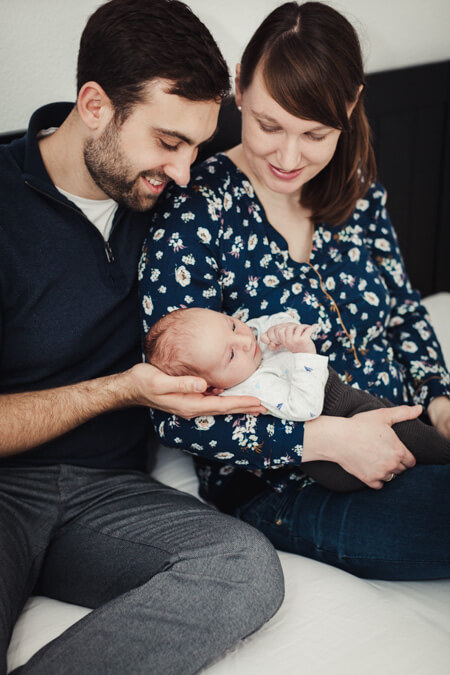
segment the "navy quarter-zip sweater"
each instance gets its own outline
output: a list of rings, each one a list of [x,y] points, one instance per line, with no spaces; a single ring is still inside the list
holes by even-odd
[[[60,126],[73,108],[73,104],[61,103],[42,107],[32,116],[27,136],[0,148],[0,394],[42,390],[75,383],[123,371],[141,360],[140,322],[137,286],[137,266],[142,243],[149,221],[149,213],[134,213],[123,207],[117,209],[108,245],[97,229],[78,208],[55,188],[43,164],[36,135],[42,129]],[[0,466],[24,466],[63,463],[108,469],[144,469],[149,417],[147,409],[135,407],[102,414],[62,436],[31,450],[0,460]]]

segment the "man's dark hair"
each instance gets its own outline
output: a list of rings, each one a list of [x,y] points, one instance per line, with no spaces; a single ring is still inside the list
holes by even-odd
[[[222,100],[229,92],[230,82],[228,68],[218,47],[206,26],[198,19],[187,5],[177,0],[111,0],[96,10],[89,19],[81,38],[78,60],[77,81],[78,93],[84,82],[95,81],[102,87],[114,105],[117,117],[123,121],[136,103],[143,99],[143,89],[148,82],[157,78],[170,80],[173,84],[169,92],[193,101]]]

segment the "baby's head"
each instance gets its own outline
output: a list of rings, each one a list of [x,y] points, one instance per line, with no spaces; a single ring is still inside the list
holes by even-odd
[[[166,315],[153,325],[145,338],[145,354],[147,362],[157,367],[169,375],[194,375],[204,377],[210,388],[223,390],[238,384],[248,378],[258,367],[261,361],[261,350],[251,328],[241,321],[232,317],[212,310],[201,308],[190,308],[176,310]]]

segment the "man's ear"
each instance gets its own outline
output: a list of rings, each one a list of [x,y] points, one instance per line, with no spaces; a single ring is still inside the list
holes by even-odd
[[[241,65],[239,62],[236,66],[235,87],[235,96],[236,104],[239,108],[242,104],[242,93],[240,85],[240,75]]]
[[[103,130],[109,123],[113,117],[114,113],[114,108],[111,101],[101,86],[93,81],[85,83],[81,88],[77,100],[77,107],[78,113],[84,123],[89,130],[94,132]]]

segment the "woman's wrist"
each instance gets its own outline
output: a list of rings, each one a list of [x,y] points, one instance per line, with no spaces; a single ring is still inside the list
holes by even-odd
[[[428,416],[433,425],[436,425],[438,419],[443,412],[447,412],[450,408],[450,399],[445,396],[440,396],[433,399],[428,406],[427,411]]]
[[[346,418],[322,415],[304,424],[304,429],[303,452],[302,458],[304,462],[317,460],[326,461],[335,461],[338,454],[339,440],[346,431],[346,424],[348,420],[344,419]]]

